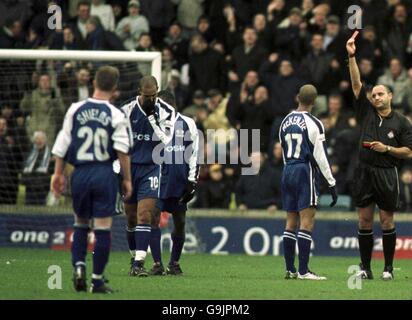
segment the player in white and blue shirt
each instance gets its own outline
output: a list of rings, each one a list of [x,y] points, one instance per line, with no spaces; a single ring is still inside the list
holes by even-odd
[[[148,118],[155,132],[162,142],[161,157],[161,180],[159,193],[158,206],[161,212],[167,212],[173,215],[174,228],[171,234],[172,246],[170,260],[166,270],[166,274],[177,275],[183,274],[179,262],[185,239],[185,220],[187,208],[187,203],[193,198],[198,177],[199,170],[198,159],[199,139],[198,130],[193,119],[176,113],[171,130],[163,130],[156,120],[153,116]],[[165,273],[161,258],[161,245],[160,247],[161,233],[159,227],[160,213],[153,218],[151,236],[150,247],[154,262],[153,267],[150,272],[153,275],[161,275]],[[158,93],[158,96],[170,106],[175,107],[175,98],[171,92],[165,90]]]
[[[170,127],[175,113],[174,109],[157,97],[158,86],[156,79],[152,76],[145,76],[140,80],[139,87],[139,95],[121,107],[130,120],[133,138],[133,146],[131,152],[131,167],[133,190],[132,197],[125,203],[125,207],[127,218],[127,224],[126,231],[129,250],[132,255],[130,274],[132,276],[146,277],[148,274],[144,267],[144,263],[150,241],[151,225],[152,216],[156,215],[159,210],[156,205],[159,194],[159,186],[161,182],[161,168],[154,158],[154,152],[160,143],[160,139],[156,135],[149,121],[149,117],[155,118],[165,131]]]
[[[283,235],[284,253],[286,265],[286,279],[294,278],[314,280],[322,280],[327,279],[316,275],[308,269],[310,250],[312,240],[311,236],[319,192],[317,186],[320,174],[325,178],[329,186],[333,199],[331,206],[335,205],[337,198],[335,187],[336,183],[331,171],[327,157],[325,142],[325,133],[323,125],[320,120],[310,114],[317,96],[317,89],[311,85],[305,85],[300,88],[298,97],[299,107],[284,118],[279,128],[279,139],[282,147],[284,164],[281,183],[282,203],[283,207],[287,212],[286,228]],[[300,219],[300,226],[297,237],[299,252],[299,269],[297,274],[294,263],[296,240],[296,231]]]
[[[75,168],[71,178],[71,186],[75,219],[72,249],[72,260],[74,271],[73,281],[76,291],[87,291],[85,274],[88,233],[91,219],[93,219],[93,227],[96,240],[93,256],[93,268],[91,292],[96,293],[111,293],[112,291],[104,282],[103,273],[109,257],[110,249],[112,216],[118,213],[119,189],[117,178],[112,168],[113,161],[118,158],[123,172],[124,177],[122,185],[125,199],[130,197],[132,190],[130,172],[130,159],[128,155],[131,145],[130,124],[124,113],[108,102],[116,90],[119,77],[119,70],[109,66],[105,66],[98,69],[95,79],[95,90],[92,98],[72,104],[66,114],[62,129],[55,142],[52,152],[56,158],[55,171],[52,181],[52,189],[58,197],[64,189],[64,180],[63,171],[65,162],[72,164]]]

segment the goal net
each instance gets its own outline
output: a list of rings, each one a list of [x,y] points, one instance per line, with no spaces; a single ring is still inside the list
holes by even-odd
[[[92,81],[97,68],[103,65],[109,65],[117,67],[121,73],[118,89],[112,103],[117,106],[136,95],[139,79],[144,75],[150,74],[156,77],[160,87],[161,79],[161,52],[58,51],[54,50],[9,50],[0,50],[0,209],[17,207],[24,211],[34,206],[46,212],[52,212],[58,207],[71,207],[70,191],[68,187],[63,198],[56,199],[49,193],[50,180],[54,165],[50,152],[57,134],[61,127],[64,115],[71,103],[91,97],[93,92]],[[71,169],[68,167],[66,173],[69,177]]]

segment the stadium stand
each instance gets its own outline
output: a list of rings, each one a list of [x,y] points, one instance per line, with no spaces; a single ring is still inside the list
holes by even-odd
[[[281,119],[296,106],[295,97],[300,84],[310,82],[317,86],[320,95],[314,111],[325,126],[328,144],[328,151],[340,198],[340,211],[352,208],[350,198],[359,132],[353,113],[351,92],[344,43],[351,33],[347,26],[348,15],[346,11],[349,5],[355,3],[363,8],[363,29],[357,43],[360,71],[367,87],[381,82],[394,89],[394,108],[412,119],[412,6],[411,0],[395,1],[337,1],[266,0],[260,1],[218,1],[206,0],[202,2],[149,0],[132,1],[108,0],[106,10],[110,11],[110,21],[106,21],[106,15],[99,12],[94,17],[88,1],[73,0],[29,1],[1,1],[0,6],[0,49],[122,50],[162,52],[162,85],[174,93],[179,111],[194,118],[200,130],[261,128],[261,146],[269,176],[278,176],[282,166],[276,153],[277,132]],[[65,113],[71,102],[90,96],[95,67],[92,63],[75,64],[69,61],[63,64],[9,62],[2,59],[0,66],[0,204],[53,204],[47,195],[47,189],[54,162],[47,154]],[[216,167],[209,164],[202,166],[198,191],[194,207],[210,207],[211,203],[220,208],[236,208],[235,195],[241,165],[227,164]],[[410,212],[412,205],[410,164],[406,160],[401,175],[402,210]],[[147,68],[142,67],[134,73],[129,74],[114,103],[118,105],[135,93],[137,82]],[[62,7],[63,19],[62,29],[51,30],[46,26],[51,15],[46,8],[54,3]],[[204,148],[229,148],[233,143],[232,135],[226,134],[224,141]],[[47,117],[47,126],[40,125],[42,118]],[[276,208],[281,209],[281,203],[276,203]],[[323,186],[323,192],[327,194],[327,187]]]

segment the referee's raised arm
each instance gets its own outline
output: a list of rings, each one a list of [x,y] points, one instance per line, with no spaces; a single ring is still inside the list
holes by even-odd
[[[346,46],[346,48],[348,53],[349,67],[351,81],[352,87],[353,92],[356,98],[358,98],[361,90],[362,84],[360,76],[360,74],[358,66],[356,62],[355,54],[356,50],[355,42],[355,38],[353,36],[347,41]]]

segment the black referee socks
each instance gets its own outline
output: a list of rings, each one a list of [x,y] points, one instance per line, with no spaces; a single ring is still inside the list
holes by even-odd
[[[359,229],[358,232],[358,238],[360,255],[362,264],[362,268],[365,270],[370,270],[371,268],[371,260],[374,243],[373,230]]]
[[[385,263],[385,271],[389,271],[392,270],[393,261],[395,252],[396,244],[396,229],[394,228],[392,229],[386,230],[382,230],[383,235],[382,236],[383,247]]]

